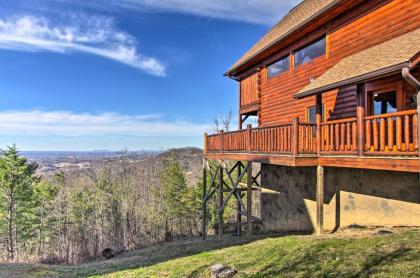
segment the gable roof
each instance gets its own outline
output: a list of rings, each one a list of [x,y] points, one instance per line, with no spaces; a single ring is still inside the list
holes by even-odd
[[[392,73],[402,69],[402,67],[409,65],[411,59],[419,53],[420,49],[420,28],[413,31],[362,51],[344,58],[293,96],[299,98],[322,92],[328,90],[362,81],[368,79]]]
[[[237,61],[227,72],[228,73],[233,71],[247,61],[255,57],[267,48],[271,46],[295,31],[295,29],[299,28],[309,22],[315,17],[321,14],[341,1],[333,0],[305,0],[294,8],[285,16],[266,34]]]

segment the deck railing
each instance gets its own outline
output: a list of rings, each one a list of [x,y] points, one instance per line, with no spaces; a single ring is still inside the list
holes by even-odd
[[[284,124],[280,125],[258,128],[252,128],[250,131],[250,152],[258,152],[267,153],[271,152],[278,153],[291,153],[291,145],[292,124]]]
[[[408,111],[404,111],[381,115],[365,117],[364,119],[365,131],[365,143],[364,150],[366,155],[417,155],[418,151],[417,114],[415,110],[410,110]]]
[[[310,123],[299,123],[299,146],[298,153],[301,154],[315,154],[317,150],[316,128],[316,124]]]
[[[363,129],[358,126],[356,118],[350,118],[325,122],[320,124],[319,140],[317,136],[317,124],[300,122],[297,117],[290,123],[254,128],[249,125],[247,129],[230,132],[221,132],[217,134],[205,136],[205,152],[235,152],[285,154],[294,156],[305,155],[335,155],[400,156],[418,156],[419,145],[417,131],[417,117],[416,110],[409,110],[393,113],[366,117],[362,119]],[[363,130],[363,141],[359,141],[359,130]]]
[[[350,118],[348,119],[329,121],[321,124],[321,154],[356,154],[357,150],[357,133],[356,118]]]

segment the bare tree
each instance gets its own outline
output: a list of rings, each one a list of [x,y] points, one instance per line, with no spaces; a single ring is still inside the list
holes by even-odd
[[[229,131],[230,130],[230,126],[232,118],[232,111],[229,111],[229,112],[225,114],[222,118],[223,128],[224,126],[225,131]]]
[[[230,130],[231,121],[232,119],[232,111],[229,111],[229,112],[223,115],[216,115],[213,117],[214,125],[214,129],[213,127],[214,132],[218,133],[219,132],[222,130],[226,131],[226,132]]]
[[[217,133],[221,130],[219,128],[220,124],[220,121],[219,123],[220,116],[218,115],[216,115],[213,117],[214,125],[213,131],[216,133]]]

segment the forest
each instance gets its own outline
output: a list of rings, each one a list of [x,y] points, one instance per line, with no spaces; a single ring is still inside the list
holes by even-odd
[[[191,148],[167,151],[156,155],[146,155],[137,157],[127,152],[111,160],[99,160],[92,163],[91,167],[82,171],[60,172],[44,176],[36,175],[37,164],[21,156],[16,146],[12,146],[1,152],[0,161],[0,260],[12,262],[39,262],[51,264],[65,264],[70,265],[100,259],[102,249],[107,248],[129,251],[172,240],[200,235],[202,189],[201,184],[202,150]],[[209,227],[214,226],[213,214],[210,210]]]

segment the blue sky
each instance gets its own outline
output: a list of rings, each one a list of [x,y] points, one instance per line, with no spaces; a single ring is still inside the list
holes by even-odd
[[[93,1],[71,0],[14,0],[0,3],[0,139],[0,149],[15,142],[21,150],[122,150],[161,149],[186,146],[201,146],[203,131],[211,131],[213,115],[226,113],[232,110],[235,121],[238,108],[237,83],[221,75],[280,18],[296,3],[292,1],[270,0],[204,0],[200,1],[178,0],[99,0]]]

